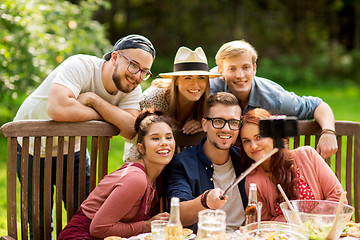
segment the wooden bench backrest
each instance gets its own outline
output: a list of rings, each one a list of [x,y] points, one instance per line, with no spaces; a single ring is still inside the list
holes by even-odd
[[[360,122],[344,121],[335,121],[335,127],[337,135],[338,146],[338,150],[336,154],[330,158],[325,159],[329,166],[331,166],[337,177],[341,182],[347,192],[347,196],[348,204],[354,206],[355,210],[354,214],[356,223],[360,221]],[[290,150],[299,146],[310,145],[314,147],[317,145],[321,132],[320,126],[315,121],[299,121],[298,125],[299,131],[299,136],[294,138],[294,142],[290,146]]]
[[[64,137],[69,137],[69,161],[74,158],[75,135],[81,137],[80,171],[82,174],[79,180],[80,204],[85,196],[85,163],[87,143],[87,137],[91,136],[91,143],[90,192],[96,185],[107,173],[109,142],[110,137],[118,135],[120,130],[108,123],[99,121],[94,121],[75,123],[44,121],[20,121],[4,124],[1,128],[2,134],[8,138],[7,171],[7,217],[8,233],[9,237],[3,239],[18,239],[17,228],[18,215],[16,209],[18,202],[21,201],[21,231],[22,239],[28,239],[27,192],[27,162],[29,137],[35,137],[34,164],[36,159],[40,158],[40,137],[47,137],[47,149],[52,149],[52,137],[59,137],[59,145],[58,158],[63,156],[61,148]],[[342,176],[345,180],[345,188],[348,193],[347,197],[349,204],[355,206],[355,221],[360,222],[360,122],[336,121],[336,130],[339,149],[336,155],[325,161],[334,169],[336,175],[340,180]],[[295,137],[290,148],[306,145],[316,146],[322,130],[315,121],[299,121],[299,136]],[[45,191],[44,201],[45,199],[44,209],[39,210],[39,198],[34,197],[33,208],[35,213],[44,212],[46,226],[45,229],[46,239],[50,239],[51,231],[50,221],[51,217],[51,204],[50,191]],[[58,171],[56,188],[55,213],[57,235],[62,228],[62,183],[61,179],[62,171]],[[201,133],[191,137],[179,133],[176,137],[178,149],[198,144],[205,135]],[[16,155],[17,137],[23,137],[22,168],[21,185],[17,184],[16,177]],[[51,176],[51,164],[45,164],[45,189],[49,189]],[[39,216],[36,216],[33,222],[34,226],[34,240],[38,234]],[[74,183],[73,174],[68,174],[68,181],[69,186]],[[72,218],[73,213],[68,206],[67,217],[67,221]],[[33,168],[33,176],[39,176],[39,168]],[[21,197],[17,200],[16,193],[19,186],[21,190]],[[51,150],[48,150],[45,159],[51,159]],[[33,196],[39,196],[38,188],[34,188]],[[68,173],[72,173],[73,169],[68,163]],[[33,185],[39,184],[39,180],[35,177]],[[56,169],[62,169],[61,163]],[[72,190],[66,194],[72,196]],[[73,203],[67,202],[69,207]],[[66,199],[70,202],[70,196]]]
[[[33,187],[33,229],[34,239],[39,239],[40,213],[44,213],[45,230],[45,239],[51,239],[51,174],[53,139],[58,137],[58,144],[57,159],[63,159],[64,138],[68,138],[67,190],[66,194],[67,212],[67,223],[74,214],[73,192],[74,180],[73,174],[74,170],[75,136],[80,138],[79,189],[79,204],[85,199],[86,183],[86,154],[87,148],[89,149],[91,162],[90,171],[90,191],[94,189],[99,180],[103,178],[107,173],[108,161],[109,141],[111,136],[115,136],[119,134],[119,129],[108,123],[101,121],[92,121],[72,123],[66,122],[58,122],[42,120],[31,120],[27,121],[19,121],[6,123],[1,128],[1,132],[4,137],[8,138],[7,155],[7,219],[8,237],[4,239],[18,239],[17,221],[21,221],[21,239],[28,239],[28,214],[27,210],[28,184],[28,169],[29,137],[34,137],[33,170],[33,186],[40,186],[40,156],[41,138],[46,138],[45,157],[44,182],[44,196],[39,196],[39,187]],[[57,237],[62,229],[62,215],[63,167],[63,161],[56,161],[56,184],[54,217]],[[17,137],[23,137],[22,143],[21,176],[21,183],[17,185]],[[44,209],[39,209],[40,197],[44,198]],[[20,219],[17,213],[17,206],[20,201]],[[20,199],[17,199],[17,188],[20,188]],[[91,149],[87,145],[89,136],[91,139]]]

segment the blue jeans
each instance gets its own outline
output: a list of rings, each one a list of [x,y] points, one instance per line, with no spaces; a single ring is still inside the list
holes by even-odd
[[[28,213],[29,231],[30,239],[33,239],[32,214],[32,178],[33,160],[33,156],[29,154],[29,159],[28,166],[29,170],[28,187]],[[80,153],[76,151],[74,162],[74,213],[78,210],[76,206],[78,205],[78,186],[79,164],[79,159]],[[67,170],[67,155],[64,155],[63,162],[64,160],[63,177],[63,199],[66,209],[66,192]],[[45,158],[40,158],[40,196],[42,196],[44,192],[44,176]],[[55,195],[54,194],[54,188],[56,181],[56,165],[57,157],[52,157],[52,165],[51,188],[51,196]],[[90,167],[90,157],[87,151],[86,156],[86,198],[89,194],[89,189]],[[17,175],[20,181],[21,180],[20,176],[21,172],[21,157],[22,147],[17,143]],[[44,220],[43,215],[40,215],[40,231],[41,239],[44,239]],[[43,209],[44,203],[42,198],[40,198],[40,209]],[[53,210],[53,196],[51,199],[51,207]],[[53,227],[53,218],[51,224]]]

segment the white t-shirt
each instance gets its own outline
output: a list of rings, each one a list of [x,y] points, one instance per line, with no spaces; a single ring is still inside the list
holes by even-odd
[[[51,119],[47,112],[47,107],[49,92],[52,83],[58,83],[70,89],[76,98],[78,98],[79,94],[87,92],[94,92],[108,102],[121,108],[122,109],[135,109],[140,110],[139,104],[142,91],[140,85],[131,92],[129,93],[118,92],[114,94],[109,94],[104,87],[101,76],[102,66],[105,60],[94,56],[84,55],[79,54],[68,58],[52,71],[36,90],[27,97],[20,107],[13,121],[24,120],[49,120]],[[54,139],[53,156],[56,156],[57,139]],[[79,150],[80,144],[78,140],[76,144],[76,149]],[[42,156],[45,144],[42,138]],[[67,141],[64,148],[64,153],[67,153]],[[33,139],[30,139],[30,147],[34,144]],[[18,141],[21,146],[22,143],[21,137]],[[31,147],[30,149],[30,154],[33,154]]]
[[[221,209],[226,212],[226,223],[227,227],[237,231],[244,221],[245,216],[244,211],[242,200],[238,187],[236,187],[227,193],[228,198],[227,202]],[[235,181],[236,177],[235,171],[230,157],[228,161],[224,164],[220,165],[213,164],[214,166],[213,178],[214,182],[214,187],[219,188],[224,190],[227,188]]]

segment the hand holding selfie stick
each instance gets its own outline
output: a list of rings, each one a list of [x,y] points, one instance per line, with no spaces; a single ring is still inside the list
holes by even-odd
[[[284,115],[278,116],[272,116],[268,119],[260,119],[259,125],[260,131],[260,136],[265,137],[269,137],[273,138],[274,146],[273,150],[258,161],[254,163],[239,176],[224,192],[220,197],[221,200],[223,200],[227,193],[232,189],[253,170],[278,151],[279,148],[284,148],[283,139],[289,137],[298,135],[297,117],[288,117]]]

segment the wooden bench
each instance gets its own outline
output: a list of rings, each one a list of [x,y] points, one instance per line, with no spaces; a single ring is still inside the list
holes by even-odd
[[[40,148],[40,137],[47,137],[47,149],[51,149],[52,139],[59,136],[59,147],[66,136],[70,136],[69,158],[73,160],[75,136],[81,136],[81,168],[85,169],[85,151],[87,147],[87,137],[91,136],[91,163],[90,186],[91,191],[96,185],[98,180],[102,179],[107,173],[109,143],[110,137],[119,134],[119,130],[112,125],[105,122],[97,121],[74,123],[68,123],[48,121],[21,121],[7,123],[1,127],[2,134],[8,138],[7,173],[7,202],[8,236],[3,236],[3,239],[18,239],[17,222],[21,222],[21,239],[28,239],[28,235],[27,197],[27,163],[29,137],[35,136],[35,149]],[[349,204],[355,207],[355,221],[360,222],[360,122],[336,121],[336,129],[339,149],[336,155],[326,161],[334,170],[336,175],[339,179],[343,178]],[[299,121],[299,136],[290,141],[290,148],[306,145],[315,146],[319,138],[321,130],[317,123],[313,121]],[[61,203],[62,195],[62,183],[59,175],[57,186],[55,206],[56,231],[57,235],[62,229]],[[206,133],[200,133],[191,137],[178,133],[176,137],[177,145],[179,151],[185,147],[195,145],[204,137]],[[21,184],[17,184],[16,175],[16,155],[17,137],[23,137],[22,179]],[[44,196],[46,202],[44,211],[46,227],[46,239],[50,239],[51,231],[50,221],[51,215],[50,200],[50,192]],[[84,199],[85,176],[80,176],[80,199]],[[46,187],[50,183],[51,166],[46,165]],[[40,212],[39,205],[39,197],[33,200],[34,211]],[[21,201],[21,212],[18,218],[16,207]],[[68,174],[68,184],[73,184],[72,174]],[[67,211],[67,221],[73,216],[73,212]],[[21,197],[17,200],[16,191],[20,187]],[[38,213],[33,224],[39,225],[39,218]],[[34,168],[34,176],[39,176],[39,169]],[[34,159],[39,157],[39,150],[35,150]],[[47,151],[46,159],[51,158],[51,151]],[[39,235],[38,231],[34,231],[34,240]],[[58,156],[62,156],[61,147]],[[62,170],[62,165],[56,167]],[[70,166],[68,171],[73,171]],[[71,191],[67,196],[72,195]]]
[[[79,182],[78,192],[79,204],[85,199],[86,183],[86,152],[88,147],[91,161],[90,172],[90,191],[95,187],[99,180],[107,174],[109,143],[111,136],[115,136],[119,134],[119,129],[108,123],[101,121],[76,122],[76,123],[35,120],[28,121],[19,121],[6,123],[1,128],[1,133],[8,138],[7,155],[7,222],[8,236],[3,236],[2,239],[18,239],[18,233],[17,222],[21,222],[21,239],[28,239],[28,204],[27,200],[28,196],[28,168],[29,138],[34,136],[33,171],[33,186],[39,186],[40,182],[40,156],[41,138],[45,139],[46,143],[45,148],[44,191],[44,196],[40,196],[38,187],[33,188],[33,199],[32,203],[33,209],[33,229],[34,239],[40,239],[40,214],[44,213],[45,233],[45,239],[51,239],[51,187],[52,149],[54,138],[57,138],[58,144],[57,159],[63,159],[64,142],[68,141],[68,153],[66,197],[67,209],[67,223],[74,214],[73,192],[74,180],[73,174],[74,170],[75,137],[80,137],[80,149]],[[56,223],[56,237],[63,228],[62,223],[62,214],[63,168],[63,161],[56,161],[56,183],[55,200],[54,219]],[[17,137],[22,137],[21,182],[17,184]],[[40,198],[44,199],[44,209],[40,209]],[[91,148],[87,146],[89,136],[91,139]],[[17,191],[20,187],[20,199],[17,199]],[[17,213],[17,206],[20,202],[20,214]]]

